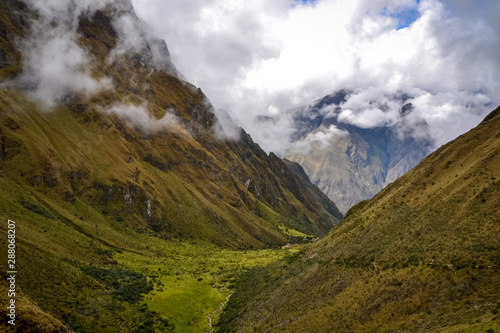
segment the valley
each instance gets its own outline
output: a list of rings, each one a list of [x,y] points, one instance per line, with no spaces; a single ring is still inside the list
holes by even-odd
[[[100,244],[99,239],[83,237],[64,226],[44,222],[38,248],[28,248],[23,244],[25,235],[36,233],[32,224],[43,222],[35,215],[19,217],[16,222],[22,243],[18,247],[18,269],[21,274],[29,274],[37,278],[30,284],[26,278],[21,278],[19,284],[22,296],[17,297],[19,309],[18,328],[30,327],[40,331],[66,331],[63,325],[51,316],[42,314],[46,312],[53,313],[60,318],[65,318],[66,326],[70,331],[117,332],[126,327],[132,331],[179,332],[208,332],[209,314],[213,325],[217,323],[220,312],[215,312],[234,290],[236,281],[245,270],[258,266],[263,266],[296,252],[303,245],[295,245],[290,249],[236,250],[224,249],[202,241],[176,239],[172,240],[161,239],[150,233],[138,233],[133,230],[122,230],[118,233],[101,222],[96,232],[102,236],[106,234],[120,241],[110,247]],[[79,248],[69,247],[71,253],[63,249],[61,240],[79,244]],[[1,293],[2,304],[7,294],[2,286]],[[54,249],[58,255],[45,253]],[[32,297],[40,299],[34,304]]]
[[[119,264],[148,276],[155,286],[151,292],[145,295],[143,303],[151,310],[168,319],[177,332],[184,332],[205,331],[209,322],[215,327],[224,304],[228,301],[228,297],[235,291],[237,281],[245,271],[254,267],[266,266],[271,263],[297,252],[302,245],[295,245],[291,248],[244,251],[236,251],[226,250],[205,244],[185,243],[157,242],[158,247],[152,251],[141,255],[130,253],[122,253],[114,256]]]
[[[264,150],[245,129],[233,123],[230,136],[203,90],[187,81],[174,64],[168,48],[136,14],[131,0],[71,1],[4,0],[0,2],[0,250],[0,332],[71,333],[262,332],[497,332],[500,324],[500,107],[492,111],[477,127],[435,150],[429,125],[417,111],[419,89],[413,89],[415,98],[401,92],[384,95],[380,104],[373,90],[362,103],[386,120],[371,127],[344,121],[339,111],[351,91],[341,89],[306,106],[288,111],[293,129],[294,148],[282,154]],[[268,108],[269,115],[257,116],[260,125],[281,125],[278,108]],[[477,92],[477,104],[467,104],[468,109],[491,104],[491,100]],[[305,2],[290,7],[314,10],[316,4]]]
[[[459,332],[497,331],[500,326],[499,238],[495,236],[500,232],[499,188],[500,170],[500,108],[497,108],[472,130],[440,148],[422,161],[416,167],[387,187],[370,200],[362,201],[351,209],[343,220],[325,237],[295,256],[283,259],[267,267],[252,270],[242,279],[240,290],[232,296],[221,321],[221,330],[225,332],[279,331],[290,332],[330,331],[383,332],[398,330],[408,331]]]
[[[268,154],[240,127],[240,139],[224,140],[219,137],[221,130],[211,104],[200,89],[179,78],[169,56],[166,44],[147,35],[130,2],[109,2],[96,9],[89,4],[71,6],[59,17],[37,9],[36,3],[9,0],[0,3],[0,44],[2,48],[0,103],[0,221],[16,221],[16,325],[1,320],[1,331],[27,332],[208,332],[218,321],[221,306],[235,289],[235,282],[246,269],[269,264],[297,250],[281,248],[289,243],[303,243],[326,232],[343,217],[334,204],[306,179],[294,175],[282,160],[272,153]],[[9,303],[6,262],[1,262],[0,304]],[[8,223],[0,223],[0,251],[7,254]],[[141,37],[131,42],[129,31],[124,31],[123,21],[133,24]],[[51,62],[56,55],[64,57],[64,50],[72,51],[65,62]],[[10,309],[2,306],[0,313],[4,318]],[[64,49],[55,55],[58,45]],[[53,80],[54,74],[60,74],[59,80]],[[49,27],[47,31],[38,28],[45,25]],[[44,53],[48,59],[38,59]]]

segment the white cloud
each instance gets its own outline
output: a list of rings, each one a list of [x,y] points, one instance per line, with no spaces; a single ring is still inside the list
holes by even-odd
[[[238,126],[224,109],[220,109],[216,111],[217,121],[214,125],[214,130],[217,138],[223,140],[230,140],[234,141],[240,139],[241,130],[241,126]]]
[[[339,121],[355,125],[362,128],[368,128],[384,126],[392,126],[399,122],[399,114],[404,102],[402,100],[398,100],[396,95],[391,95],[387,96],[383,90],[378,87],[370,87],[348,95],[346,102],[341,105],[341,110],[338,116]]]
[[[406,125],[426,121],[437,144],[442,144],[477,124],[487,112],[500,104],[500,42],[500,2],[493,0],[469,1],[427,0],[319,0],[304,5],[295,0],[221,0],[215,1],[193,0],[132,0],[139,15],[156,34],[166,39],[175,63],[188,80],[203,88],[217,109],[226,109],[229,116],[220,122],[234,139],[239,133],[238,125],[242,125],[267,151],[281,152],[291,147],[294,123],[288,109],[302,105],[340,89],[352,91],[339,113],[339,120],[364,127],[401,125],[399,111],[403,102],[396,97],[402,92],[407,93],[415,109]],[[51,103],[73,93],[91,95],[111,85],[110,80],[99,80],[91,75],[92,59],[77,42],[76,30],[79,15],[87,15],[111,2],[121,6],[113,22],[122,40],[113,54],[119,56],[143,49],[152,37],[135,18],[126,2],[113,0],[47,1],[26,0],[40,15],[39,22],[34,25],[34,37],[18,44],[24,56],[24,83],[33,90],[36,96]],[[398,31],[404,13],[416,14],[414,23]],[[267,115],[272,121],[256,121],[257,115]],[[155,52],[157,59],[161,52]]]
[[[114,18],[113,26],[117,31],[119,38],[117,47],[113,51],[115,56],[122,56],[129,52],[133,51],[137,52],[147,47],[146,36],[144,32],[144,26],[142,22],[138,20],[134,17],[130,15],[124,14],[126,15],[120,15]]]
[[[105,7],[108,4],[113,2],[115,0],[80,0],[76,1],[54,0],[46,0],[42,1],[36,0],[25,0],[29,5],[39,13],[42,17],[50,22],[51,21],[58,24],[63,24],[70,27],[75,28],[77,27],[79,14],[86,12],[94,12],[98,9]]]
[[[84,46],[78,43],[80,36],[77,32],[81,16],[91,18],[96,11],[104,9],[111,3],[112,23],[119,36],[118,45],[112,51],[109,60],[113,61],[120,57],[129,56],[136,53],[142,56],[141,62],[146,62],[159,68],[175,73],[175,69],[171,66],[167,48],[152,35],[134,13],[132,3],[127,1],[105,0],[89,0],[73,1],[51,0],[43,1],[27,0],[28,5],[37,12],[29,26],[31,31],[28,37],[17,41],[17,46],[23,55],[23,73],[16,81],[4,83],[5,85],[20,84],[30,92],[32,96],[45,102],[49,107],[71,95],[82,95],[86,97],[97,93],[103,89],[109,89],[113,87],[111,80],[107,78],[97,79],[92,73],[94,59]],[[148,45],[151,49],[151,53],[144,52]]]
[[[348,136],[348,132],[343,131],[339,129],[334,125],[330,125],[328,128],[320,127],[315,131],[307,134],[304,138],[299,141],[295,142],[292,146],[290,150],[295,154],[305,155],[309,153],[310,149],[315,145],[319,145],[323,149],[329,147],[335,137]]]
[[[158,119],[154,118],[148,111],[145,104],[137,106],[129,104],[117,103],[108,108],[100,110],[108,114],[114,114],[119,116],[131,127],[136,128],[146,133],[156,132],[165,129],[173,131],[184,132],[179,124],[179,120],[169,109],[162,118]]]
[[[42,1],[27,0],[27,3],[39,13],[30,25],[31,33],[28,38],[17,41],[17,46],[23,55],[23,74],[14,82],[7,82],[6,84],[19,84],[28,89],[33,97],[45,102],[48,107],[68,96],[76,94],[87,97],[103,89],[108,89],[112,87],[111,80],[106,78],[98,79],[94,78],[91,72],[92,68],[92,60],[87,51],[78,44],[78,37],[76,33],[80,15],[91,13],[109,3],[111,0],[69,2],[57,0]]]
[[[431,134],[439,146],[477,124],[484,115],[500,103],[500,76],[498,69],[500,62],[500,24],[497,19],[500,14],[500,3],[495,0],[470,1],[406,0],[319,0],[313,5],[303,5],[291,0],[267,1],[222,0],[216,1],[192,0],[132,0],[139,16],[145,20],[167,41],[175,64],[188,80],[201,87],[217,108],[224,108],[234,120],[239,123],[267,150],[283,151],[291,145],[292,123],[282,110],[305,104],[339,89],[348,89],[354,92],[341,114],[344,120],[366,127],[400,122],[396,110],[401,102],[388,97],[405,91],[412,98],[415,108],[413,117],[425,119],[429,123]],[[412,24],[397,31],[401,13],[412,10],[420,16]],[[264,126],[254,118],[262,113],[275,116],[277,109],[282,120]],[[362,105],[360,97],[370,97],[370,106]]]
[[[266,146],[264,148],[270,151],[278,152],[290,149],[293,143],[290,139],[294,132],[294,123],[291,114],[287,113],[282,113],[278,115],[273,115],[274,112],[272,108],[267,116],[260,116],[250,122],[243,124],[244,129],[247,131],[252,131],[252,136],[255,142],[256,142],[260,145],[264,143]]]
[[[49,106],[71,93],[82,94],[86,96],[97,93],[100,90],[111,86],[111,81],[107,79],[96,80],[91,74],[90,60],[87,53],[77,44],[73,35],[62,29],[55,28],[47,31],[43,29],[33,37],[20,43],[24,58],[24,66],[21,81],[30,82],[34,85],[33,93],[34,97],[45,101]]]

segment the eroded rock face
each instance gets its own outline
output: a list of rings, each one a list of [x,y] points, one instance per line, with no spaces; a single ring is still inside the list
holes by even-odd
[[[301,165],[313,183],[319,187],[337,205],[341,212],[345,214],[349,208],[358,202],[372,197],[386,186],[407,172],[432,151],[434,142],[427,136],[421,139],[416,139],[411,135],[401,135],[401,129],[396,127],[381,127],[366,129],[340,122],[335,111],[326,117],[321,111],[327,105],[331,110],[339,106],[347,94],[344,90],[316,102],[312,107],[295,110],[295,122],[298,129],[296,136],[296,147],[307,145],[307,149],[292,149],[285,154],[286,158]],[[314,135],[321,132],[326,133],[330,130],[331,126],[335,127],[336,134],[332,134],[327,142],[310,141],[307,135]],[[400,112],[404,122],[406,116],[411,113],[411,104],[405,104]],[[425,132],[427,128],[427,123],[420,123],[421,131]]]

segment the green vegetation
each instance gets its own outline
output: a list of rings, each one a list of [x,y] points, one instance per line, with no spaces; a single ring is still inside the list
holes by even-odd
[[[218,309],[227,296],[234,291],[235,282],[239,275],[249,267],[266,265],[283,257],[295,249],[234,250],[220,248],[204,241],[175,239],[167,240],[157,237],[153,231],[144,231],[123,225],[117,230],[117,221],[111,216],[103,215],[78,201],[52,212],[57,218],[50,218],[20,205],[14,194],[20,188],[10,182],[4,182],[0,193],[1,219],[15,219],[18,236],[17,269],[25,276],[18,284],[21,296],[17,297],[20,312],[18,328],[29,327],[39,332],[64,330],[64,326],[75,332],[118,332],[124,330],[131,332],[208,332],[208,314]],[[8,293],[2,284],[1,295],[3,304]],[[219,313],[210,316],[215,325]],[[86,227],[86,220],[94,221]],[[5,253],[7,249],[2,245],[1,251]],[[2,265],[2,273],[7,269]]]
[[[279,226],[280,230],[286,234],[291,236],[301,238],[308,237],[312,238],[313,237],[312,235],[308,235],[296,230],[287,228],[283,226]]]
[[[118,332],[125,328],[130,332],[202,332],[208,330],[208,314],[218,309],[234,289],[235,278],[246,268],[270,263],[289,253],[279,246],[294,240],[279,228],[288,223],[286,218],[259,201],[255,201],[264,213],[260,216],[243,207],[236,209],[229,204],[211,202],[201,190],[215,185],[188,183],[174,172],[164,172],[143,161],[128,162],[132,147],[120,152],[118,136],[113,143],[102,134],[95,136],[95,126],[85,127],[65,108],[49,113],[42,113],[18,91],[0,92],[0,106],[11,111],[0,116],[3,150],[0,183],[0,220],[16,220],[18,247],[18,269],[26,277],[18,285],[20,289],[19,306],[22,310],[17,327],[31,327],[40,332],[70,329],[76,332]],[[276,249],[240,250],[236,248],[262,247],[266,244]],[[240,220],[253,222],[252,229],[245,230]],[[216,324],[219,313],[213,313],[211,322]],[[1,224],[0,232],[6,235],[6,224]],[[255,233],[262,235],[260,239],[249,236]],[[14,122],[20,126],[5,126]]]
[[[111,294],[114,299],[130,303],[136,303],[142,299],[142,294],[146,294],[153,289],[152,285],[148,283],[147,279],[139,273],[124,269],[106,269],[93,266],[88,266],[81,268],[85,273],[99,282],[105,283],[106,287],[113,289]]]
[[[371,200],[362,202],[350,210],[343,221],[324,238],[296,255],[264,268],[254,269],[242,278],[220,321],[220,330],[225,332],[281,331],[290,332],[330,331],[381,332],[401,331],[462,332],[500,331],[500,319],[498,307],[500,300],[500,237],[500,190],[500,107],[473,130],[439,149],[407,174],[389,186]]]
[[[154,289],[144,298],[144,302],[150,310],[154,311],[173,324],[177,332],[201,332],[207,329],[209,321],[206,316],[219,308],[220,304],[225,301],[227,296],[234,292],[235,282],[240,275],[249,268],[257,266],[264,266],[281,258],[293,250],[263,250],[241,251],[227,250],[201,243],[177,242],[166,242],[159,240],[155,242],[158,248],[147,255],[128,252],[118,253],[114,256],[119,263],[131,268],[147,276]],[[218,313],[211,316],[212,323],[216,323]]]
[[[91,96],[72,92],[51,106],[33,98],[36,82],[17,85],[15,80],[23,69],[23,55],[16,50],[17,43],[31,33],[30,23],[39,16],[20,1],[0,1],[0,82],[13,79],[0,92],[0,221],[16,220],[16,269],[20,272],[16,287],[16,330],[28,332],[209,332],[209,319],[215,324],[222,304],[233,291],[237,277],[249,267],[266,265],[297,249],[280,248],[295,239],[295,235],[323,235],[342,218],[331,201],[314,202],[318,191],[292,174],[278,157],[266,154],[245,132],[239,141],[225,143],[214,134],[215,115],[202,91],[172,75],[161,71],[152,64],[150,50],[146,48],[139,55],[131,52],[110,62],[109,52],[120,41],[108,15],[115,12],[111,4],[101,11],[82,14],[74,39],[90,56],[88,71],[97,79],[105,78],[113,85]],[[176,118],[161,128],[147,128],[109,111],[120,104],[142,107],[154,122],[170,111]],[[0,285],[0,305],[8,302],[6,285]],[[0,262],[0,276],[5,282],[6,262]],[[7,223],[0,223],[0,234],[5,240]],[[0,330],[13,330],[2,320]],[[0,253],[6,253],[6,243],[0,243]],[[0,315],[5,318],[7,307],[1,306]]]
[[[55,217],[45,209],[42,207],[32,203],[27,202],[23,200],[20,200],[19,203],[21,206],[35,213],[43,216],[50,219],[55,219]]]

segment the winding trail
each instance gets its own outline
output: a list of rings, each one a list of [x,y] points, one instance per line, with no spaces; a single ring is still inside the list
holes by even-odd
[[[208,324],[211,329],[209,332],[209,333],[213,333],[214,329],[215,329],[212,325],[212,320],[211,315],[221,311],[225,306],[228,303],[229,299],[232,295],[232,293],[227,296],[226,297],[226,301],[222,302],[220,305],[219,309],[212,312],[207,315],[206,314],[206,318],[208,318],[209,322],[209,324]]]

